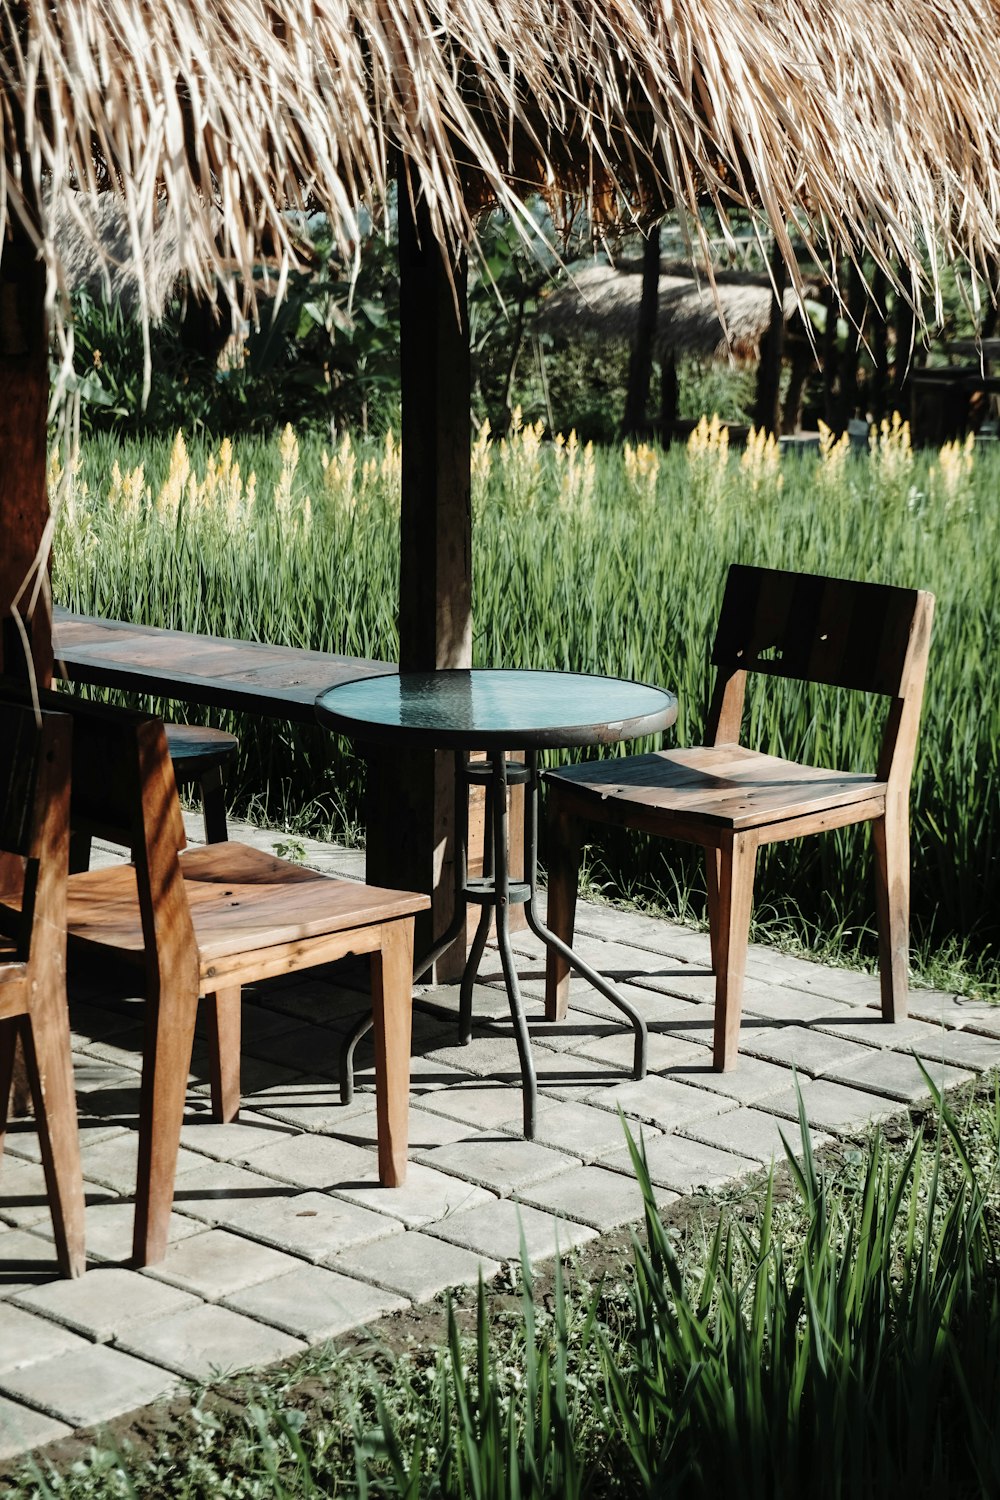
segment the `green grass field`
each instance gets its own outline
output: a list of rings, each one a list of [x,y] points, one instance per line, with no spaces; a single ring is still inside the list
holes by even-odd
[[[913,453],[904,429],[885,430],[867,454],[828,443],[823,453],[782,458],[765,443],[730,453],[717,427],[707,423],[686,449],[594,451],[523,428],[509,441],[478,440],[474,453],[474,655],[476,664],[600,671],[665,684],[679,694],[678,744],[698,741],[710,683],[709,650],[727,565],[739,561],[930,588],[938,598],[929,680],[915,775],[912,822],[914,940],[926,974],[948,983],[950,964],[983,987],[996,988],[1000,934],[997,863],[1000,694],[997,690],[1000,454],[984,447]],[[252,440],[219,450],[94,439],[52,484],[62,498],[53,577],[57,601],[78,610],[169,626],[395,660],[400,456],[393,441],[330,448],[286,434],[270,444]],[[853,829],[764,852],[758,877],[757,930],[849,959],[874,954],[868,833]],[[318,731],[236,722],[244,747],[235,789],[239,806],[288,827],[356,833],[360,815],[361,763]],[[857,769],[873,769],[882,725],[879,702],[766,681],[751,690],[748,740],[790,756]],[[590,876],[614,894],[700,916],[704,883],[698,861],[680,847],[595,832]]]

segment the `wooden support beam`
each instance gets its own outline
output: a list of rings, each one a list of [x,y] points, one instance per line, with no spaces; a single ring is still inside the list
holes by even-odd
[[[467,309],[467,263],[463,254],[450,266],[435,237],[426,206],[405,172],[400,175],[399,209],[400,321],[402,406],[402,492],[400,537],[399,662],[402,671],[470,667],[472,661],[471,564],[471,366]],[[451,753],[414,752],[404,758],[373,755],[369,762],[367,850],[367,876],[372,883],[432,892],[430,916],[418,918],[416,950],[420,955],[447,927],[454,910],[454,760]],[[451,976],[465,955],[461,942],[438,968],[439,977]]]
[[[45,272],[28,233],[16,219],[11,219],[0,253],[0,667],[10,674],[27,675],[22,639],[12,620],[12,607],[35,564],[48,519],[47,472],[48,344],[45,305]],[[26,619],[35,671],[42,686],[51,682],[52,662],[50,601],[46,578],[33,615]],[[26,597],[22,595],[18,612],[26,614]]]

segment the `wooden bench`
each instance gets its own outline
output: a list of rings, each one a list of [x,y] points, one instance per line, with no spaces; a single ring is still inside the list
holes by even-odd
[[[311,725],[315,724],[314,702],[319,693],[341,683],[398,670],[394,663],[336,654],[191,633],[81,615],[56,607],[52,624],[56,674],[75,682]],[[470,874],[481,873],[484,837],[482,788],[473,788],[470,797],[468,858]],[[511,796],[511,871],[523,872],[523,789],[514,787]],[[464,964],[464,953],[438,975],[457,978]],[[524,927],[523,913],[518,909],[511,917],[512,930]],[[479,914],[472,916],[472,931]]]

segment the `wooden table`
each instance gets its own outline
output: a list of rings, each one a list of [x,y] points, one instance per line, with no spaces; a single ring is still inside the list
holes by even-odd
[[[397,670],[392,663],[322,652],[209,636],[78,615],[57,607],[54,611],[53,638],[56,669],[71,681],[305,723],[315,724],[314,702],[318,694],[331,686]]]

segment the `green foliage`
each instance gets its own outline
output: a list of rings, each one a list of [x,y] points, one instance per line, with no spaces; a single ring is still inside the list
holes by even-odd
[[[659,1215],[641,1147],[628,1137],[645,1207],[644,1235],[633,1234],[630,1266],[592,1287],[582,1266],[557,1271],[542,1295],[522,1249],[519,1297],[491,1296],[481,1283],[472,1309],[449,1299],[443,1344],[395,1357],[376,1345],[354,1355],[320,1348],[293,1367],[227,1384],[220,1401],[205,1396],[161,1433],[145,1422],[146,1453],[101,1444],[63,1473],[33,1462],[6,1490],[12,1499],[92,1500],[154,1494],[168,1500],[312,1500],[331,1495],[439,1500],[696,1500],[723,1493],[735,1500],[776,1500],[808,1494],[818,1500],[879,1500],[886,1495],[992,1497],[1000,1485],[1000,1285],[996,1238],[1000,1217],[1000,1097],[995,1089],[965,1103],[960,1117],[935,1093],[936,1112],[911,1133],[897,1130],[817,1160],[800,1103],[799,1141],[786,1147],[788,1173],[749,1183],[682,1235]]]
[[[711,683],[709,652],[727,564],[738,561],[929,587],[939,599],[912,803],[914,926],[920,944],[977,962],[983,982],[991,980],[1000,939],[1000,698],[995,641],[1000,580],[999,457],[991,450],[914,455],[897,432],[871,455],[787,456],[729,453],[709,438],[700,451],[593,452],[544,442],[526,428],[507,444],[477,447],[474,498],[474,656],[477,664],[595,671],[667,684],[680,696],[676,743],[698,742]],[[344,442],[335,450],[305,439],[289,473],[276,444],[240,443],[226,467],[204,442],[191,444],[186,489],[170,498],[170,447],[100,439],[84,445],[73,498],[63,510],[55,554],[55,590],[58,601],[82,612],[373,658],[398,660],[398,447]],[[761,852],[756,919],[807,946],[825,932],[843,952],[870,962],[875,956],[867,831],[855,828]],[[281,825],[320,833],[360,822],[360,766],[349,750],[315,731],[257,722],[235,728],[244,743],[236,798]],[[751,685],[748,741],[817,764],[874,769],[884,702],[763,680]],[[618,895],[702,914],[705,886],[699,857],[681,846],[594,829],[590,859],[594,879]],[[242,490],[253,470],[256,497]],[[115,461],[126,479],[110,481]]]

